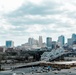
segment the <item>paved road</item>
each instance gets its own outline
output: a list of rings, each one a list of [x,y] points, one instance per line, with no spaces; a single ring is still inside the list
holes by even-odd
[[[55,70],[55,71],[50,70],[49,72],[45,72],[39,73],[33,72],[32,74],[32,68],[31,67],[29,68],[23,68],[17,69],[13,71],[8,71],[0,72],[0,75],[12,75],[12,73],[19,72],[24,72],[25,74],[26,75],[76,75],[76,67],[74,67],[70,69],[63,69],[60,71]],[[41,67],[36,67],[35,66],[35,70],[37,68],[37,69]]]

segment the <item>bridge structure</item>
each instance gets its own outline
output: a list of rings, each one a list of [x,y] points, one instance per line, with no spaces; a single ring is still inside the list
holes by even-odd
[[[44,52],[41,56],[41,62],[42,60],[45,61],[52,61],[57,59],[58,58],[69,56],[71,56],[75,55],[76,57],[76,53],[72,52],[66,52],[63,48],[60,48],[56,49],[55,51],[55,49],[50,52]]]

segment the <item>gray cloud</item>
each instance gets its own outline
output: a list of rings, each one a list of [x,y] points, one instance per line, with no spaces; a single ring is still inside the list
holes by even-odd
[[[27,15],[29,14],[34,15],[42,15],[53,14],[57,14],[58,12],[58,14],[64,11],[60,11],[56,9],[62,4],[58,4],[52,1],[50,2],[46,2],[40,5],[41,6],[37,5],[34,5],[36,4],[28,3],[26,6],[25,4],[21,6],[18,10],[15,11],[10,14],[7,15],[10,17],[17,17]]]
[[[59,9],[56,9],[62,4],[58,4],[52,1],[50,2],[45,2],[41,5],[40,6],[38,5],[34,5],[36,4],[28,3],[26,6],[25,4],[23,5],[17,10],[13,12],[6,15],[6,19],[11,23],[14,25],[23,25],[28,24],[26,25],[33,24],[44,24],[55,23],[57,20],[53,18],[51,19],[46,19],[46,16],[45,19],[40,19],[40,18],[32,20],[34,19],[31,19],[27,18],[30,16],[24,18],[24,16],[30,15],[34,15],[32,16],[37,15],[41,15],[43,17],[46,15],[51,15],[60,14],[64,12],[65,11],[59,11]]]
[[[53,19],[45,19],[47,18],[43,19],[38,19],[40,18],[36,19],[32,19],[26,18],[21,18],[17,20],[13,20],[12,18],[8,20],[10,21],[8,22],[10,22],[14,25],[28,25],[41,24],[46,25],[52,23],[56,23],[58,20],[51,18]]]
[[[58,19],[54,18],[56,17],[51,18],[53,17],[49,18],[46,18],[45,15],[50,15],[54,16],[57,15],[61,15],[63,19],[64,14],[65,15],[66,14],[68,18],[71,17],[69,18],[74,17],[75,19],[75,14],[73,14],[74,12],[71,13],[70,11],[69,13],[67,9],[67,13],[65,9],[63,10],[58,9],[62,6],[63,6],[63,3],[58,3],[54,1],[46,1],[48,2],[44,2],[40,5],[36,5],[31,3],[23,4],[18,10],[11,12],[13,13],[6,14],[6,18],[8,22],[9,21],[12,25],[20,26],[21,24],[22,26],[29,25],[33,25],[38,24],[42,25],[40,24],[45,25],[52,24],[52,23],[56,24],[57,27],[68,27],[66,28],[70,27],[69,28],[71,27],[70,23],[67,23],[67,21],[63,23],[60,18],[61,18],[61,17]],[[14,30],[26,30],[23,28],[17,28]],[[30,15],[34,16],[32,17],[34,18],[36,19],[34,19],[30,18],[29,14]],[[35,18],[36,15],[40,15],[41,16],[40,18],[38,17]],[[41,18],[41,17],[45,17],[42,19]],[[71,15],[72,14],[74,15]]]
[[[76,12],[69,12],[71,13],[67,13],[69,18],[71,18],[76,19]]]

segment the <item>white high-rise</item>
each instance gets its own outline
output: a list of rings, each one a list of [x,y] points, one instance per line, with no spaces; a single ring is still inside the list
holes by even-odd
[[[62,45],[63,47],[64,43],[65,40],[63,35],[62,35],[58,37],[58,44],[59,42],[61,47]]]
[[[33,43],[34,38],[33,40],[33,38],[29,38],[28,41],[29,46],[32,47]]]
[[[42,47],[43,39],[42,41],[42,36],[39,36],[39,47]]]
[[[38,44],[38,41],[33,38],[28,38],[28,44],[30,48],[33,48],[35,45],[37,48]]]

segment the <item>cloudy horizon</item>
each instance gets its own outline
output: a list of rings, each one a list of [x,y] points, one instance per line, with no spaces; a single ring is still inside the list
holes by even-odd
[[[0,34],[0,45],[5,45],[5,41],[8,40],[13,40],[15,44],[15,46],[20,45],[27,42],[27,41],[29,37],[34,37],[32,38],[38,39],[39,36],[42,36],[44,41],[46,40],[46,37],[51,37],[54,39],[52,40],[57,40],[58,36],[63,35],[64,35],[66,39],[71,37],[72,33],[76,33],[76,0],[0,0],[0,31],[1,29]]]

